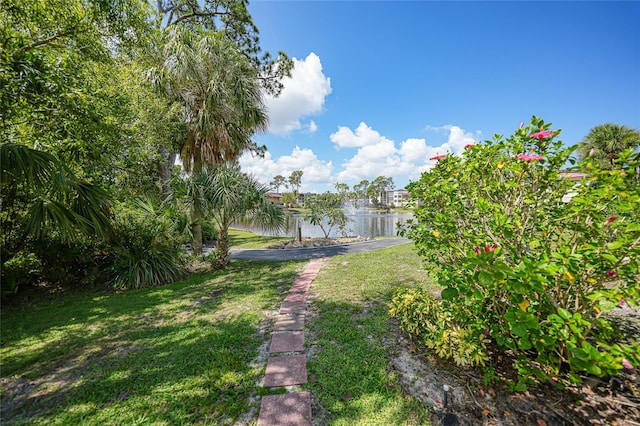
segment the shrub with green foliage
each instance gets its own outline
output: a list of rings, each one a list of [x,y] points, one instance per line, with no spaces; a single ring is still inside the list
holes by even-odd
[[[415,295],[402,291],[395,297],[391,312],[399,316],[408,331],[424,336],[428,344],[446,358],[458,357],[457,364],[484,364],[488,357],[486,346],[489,342],[514,355],[517,377],[513,378],[516,389],[524,389],[527,384],[568,370],[570,380],[579,381],[582,374],[601,376],[617,374],[620,370],[640,365],[640,344],[621,336],[608,312],[625,305],[637,306],[639,292],[640,222],[639,154],[628,151],[619,157],[620,170],[601,170],[587,158],[574,169],[587,174],[578,183],[562,175],[561,169],[571,158],[573,148],[564,148],[555,131],[540,118],[534,117],[529,125],[521,127],[506,139],[499,135],[481,144],[468,145],[461,156],[441,155],[436,166],[408,188],[416,202],[415,219],[402,233],[414,240],[419,252],[432,268],[442,289],[440,302],[420,300],[407,304]]]
[[[183,271],[183,260],[179,248],[179,237],[173,233],[175,226],[167,216],[159,215],[144,202],[140,202],[136,207],[117,205],[115,211],[114,227],[116,231],[115,239],[110,248],[108,272],[111,273],[113,286],[121,289],[151,287],[173,282],[180,277]]]

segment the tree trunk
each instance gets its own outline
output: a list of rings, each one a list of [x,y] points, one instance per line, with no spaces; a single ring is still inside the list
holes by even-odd
[[[170,184],[173,165],[175,161],[175,153],[171,152],[163,145],[159,149],[159,153],[161,158],[158,162],[159,181],[158,184],[162,201],[165,201],[171,198],[172,194]]]
[[[191,212],[190,210],[191,220],[192,242],[192,254],[201,255],[203,252],[202,231],[201,218],[202,215],[200,209],[196,208],[195,206],[191,206]]]
[[[222,266],[227,266],[229,262],[229,236],[227,227],[222,227],[219,231],[217,243],[218,260]]]
[[[201,222],[202,218],[202,211],[197,206],[191,206],[191,218],[192,240],[192,253],[200,256],[203,252],[202,226]],[[192,168],[192,173],[195,174],[202,172],[202,166],[201,147],[199,143],[195,143],[194,158]]]

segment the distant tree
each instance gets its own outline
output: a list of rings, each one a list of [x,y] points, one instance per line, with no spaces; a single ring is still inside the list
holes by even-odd
[[[350,189],[348,184],[339,182],[334,185],[334,186],[337,191],[339,194],[343,194],[348,193]]]
[[[276,175],[270,183],[271,187],[275,189],[277,194],[278,192],[279,194],[279,189],[282,185],[286,188],[288,187],[287,180],[284,176],[280,175]]]
[[[591,158],[603,169],[610,169],[619,168],[620,166],[616,164],[616,160],[621,152],[630,149],[636,149],[640,144],[640,132],[625,126],[615,124],[607,123],[593,127],[590,131],[578,145],[578,154],[580,159]]]
[[[327,192],[310,196],[305,200],[305,206],[308,210],[304,217],[304,219],[309,221],[313,226],[320,226],[325,238],[328,238],[333,228],[337,226],[341,229],[343,233],[347,224],[350,220],[345,214],[342,208],[342,200],[339,194],[333,193]]]
[[[291,207],[296,203],[297,199],[297,193],[293,192],[286,192],[288,193],[284,193],[282,199],[282,203],[286,206]]]
[[[334,186],[338,194],[341,198],[343,206],[351,201],[355,201],[357,194],[353,191],[351,191],[349,185],[345,183],[336,183]]]
[[[382,176],[378,176],[368,185],[366,194],[369,198],[374,200],[374,204],[378,205],[378,206],[382,205],[384,197],[384,192],[385,192],[394,188],[394,183],[392,177]]]
[[[297,171],[293,171],[289,177],[288,181],[292,188],[295,188],[296,193],[298,192],[301,185],[301,178],[303,174],[303,171],[299,170],[295,170]]]
[[[358,200],[362,200],[367,198],[367,191],[370,184],[371,183],[367,180],[363,180],[353,186],[353,191],[355,195],[355,199]],[[365,205],[368,205],[368,202],[365,202]]]

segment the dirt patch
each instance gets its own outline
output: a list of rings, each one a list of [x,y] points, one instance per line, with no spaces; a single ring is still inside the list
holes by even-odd
[[[269,246],[266,248],[273,249],[294,249],[299,248],[322,247],[360,242],[368,241],[373,238],[355,236],[357,237],[322,238],[303,238],[301,241],[293,240],[276,243]]]
[[[436,424],[485,425],[530,425],[534,426],[557,425],[610,425],[629,426],[640,425],[640,375],[638,369],[623,371],[619,377],[608,380],[586,379],[584,383],[563,389],[551,383],[546,383],[522,393],[514,393],[501,383],[495,383],[489,386],[483,384],[481,373],[476,370],[459,368],[431,355],[421,342],[409,337],[394,322],[393,331],[384,343],[389,354],[391,366],[398,374],[405,391],[433,408]],[[496,373],[500,375],[500,369],[505,367],[496,366]],[[449,389],[445,397],[445,385]]]

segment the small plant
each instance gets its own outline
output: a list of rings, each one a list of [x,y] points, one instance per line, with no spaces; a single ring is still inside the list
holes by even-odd
[[[482,334],[477,332],[470,327],[461,327],[454,322],[452,316],[447,312],[441,309],[441,304],[427,291],[420,289],[402,289],[397,291],[392,300],[390,314],[398,318],[403,329],[412,334],[420,336],[428,348],[433,349],[438,356],[445,359],[451,359],[459,366],[484,365],[488,358],[486,351],[486,345],[489,341]]]
[[[565,178],[560,171],[571,159],[573,148],[564,148],[556,136],[561,132],[534,116],[528,127],[523,125],[505,140],[500,134],[482,144],[468,145],[462,156],[445,155],[438,159],[437,166],[408,187],[417,203],[415,219],[402,233],[414,240],[419,252],[435,269],[436,278],[443,289],[436,318],[448,318],[446,339],[465,352],[464,343],[470,337],[491,339],[498,347],[515,354],[514,366],[519,373],[516,389],[523,389],[527,377],[542,379],[569,369],[571,381],[579,381],[581,374],[614,375],[622,369],[640,364],[640,345],[632,341],[614,342],[615,327],[606,314],[624,302],[636,306],[639,293],[640,222],[637,213],[640,209],[640,188],[638,181],[639,154],[628,151],[618,157],[619,170],[601,170],[587,158],[574,169],[587,174],[579,183]],[[422,326],[419,332],[434,340],[429,345],[447,358],[451,353],[440,344],[445,335],[430,336],[430,328]]]

